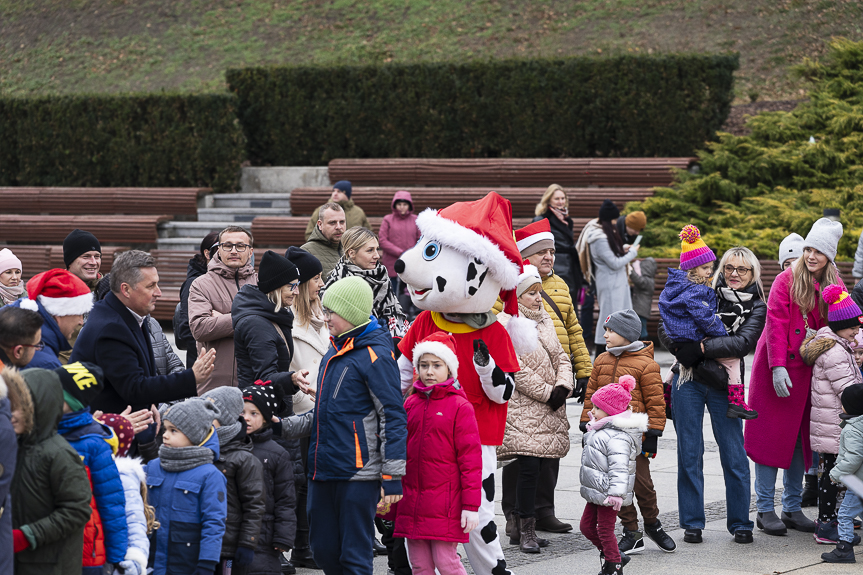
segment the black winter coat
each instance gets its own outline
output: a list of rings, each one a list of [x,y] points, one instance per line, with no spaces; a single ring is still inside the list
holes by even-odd
[[[296,513],[297,501],[295,489],[293,463],[290,454],[273,440],[273,433],[269,428],[251,435],[253,453],[263,465],[263,477],[265,501],[265,509],[258,546],[253,563],[247,575],[279,573],[280,569],[277,548],[285,551],[294,547],[297,523]]]
[[[243,421],[240,433],[231,440],[220,446],[219,459],[213,463],[224,475],[227,480],[227,517],[221,553],[222,558],[233,558],[238,546],[255,549],[258,544],[265,510],[263,466],[252,450],[252,443],[246,434],[245,422]]]
[[[543,215],[534,217],[533,222],[546,218],[550,224],[550,231],[554,237],[555,247],[555,253],[554,272],[562,278],[569,288],[571,296],[576,302],[584,280],[574,240],[573,223],[571,217],[566,217],[565,224],[548,209]]]

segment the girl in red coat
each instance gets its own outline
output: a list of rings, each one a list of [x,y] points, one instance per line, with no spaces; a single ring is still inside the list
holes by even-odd
[[[404,497],[399,504],[395,527],[395,537],[406,537],[413,575],[434,575],[435,568],[443,575],[466,575],[465,570],[456,552],[457,543],[468,543],[470,533],[478,524],[478,511],[481,501],[481,475],[482,465],[479,432],[473,408],[457,381],[458,361],[452,336],[444,332],[435,332],[418,343],[413,349],[414,367],[418,376],[405,403],[408,431],[406,474],[402,480]]]

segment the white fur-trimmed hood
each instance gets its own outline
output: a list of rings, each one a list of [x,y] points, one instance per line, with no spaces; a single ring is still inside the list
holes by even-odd
[[[635,413],[630,410],[611,417],[609,417],[611,425],[620,430],[630,432],[639,432],[643,433],[647,431],[648,427],[648,415],[645,413]]]
[[[125,473],[134,476],[142,483],[146,481],[146,476],[143,466],[142,459],[138,458],[120,457],[115,457],[114,460],[119,473]]]

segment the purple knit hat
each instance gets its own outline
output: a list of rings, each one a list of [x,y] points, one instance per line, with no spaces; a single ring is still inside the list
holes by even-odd
[[[693,225],[686,225],[679,234],[681,241],[680,269],[685,270],[693,269],[702,265],[716,260],[715,254],[705,243],[701,238],[700,231]]]
[[[839,330],[851,327],[860,327],[863,322],[863,312],[853,300],[839,285],[827,285],[822,291],[823,300],[828,303],[828,322],[830,329],[835,332]]]
[[[611,416],[617,415],[627,410],[632,400],[631,391],[635,388],[636,381],[634,377],[630,375],[625,375],[620,378],[618,383],[614,383],[604,386],[599,389],[590,397],[590,401],[597,407],[606,413]]]

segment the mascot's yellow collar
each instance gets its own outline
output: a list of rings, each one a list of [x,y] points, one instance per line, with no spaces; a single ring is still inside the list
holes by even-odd
[[[439,312],[435,312],[431,312],[433,323],[442,330],[451,333],[470,333],[478,330],[464,323],[458,323],[449,321]]]

